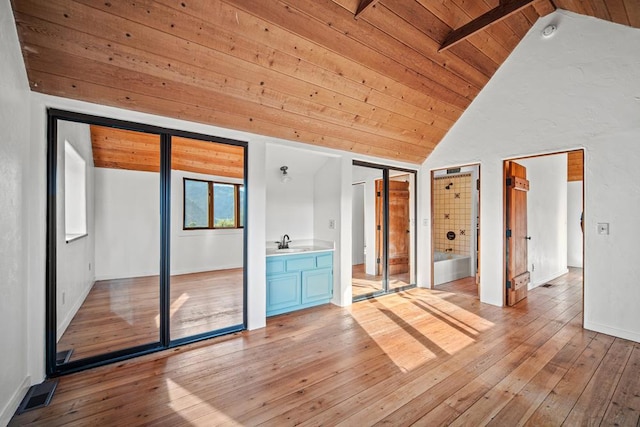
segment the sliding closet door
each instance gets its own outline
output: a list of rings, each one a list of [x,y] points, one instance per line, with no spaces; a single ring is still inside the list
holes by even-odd
[[[385,228],[384,201],[385,194],[384,187],[384,171],[378,168],[356,165],[352,165],[352,172],[353,181],[352,214],[352,244],[353,250],[352,265],[352,293],[354,299],[371,296],[385,291],[383,269],[385,241],[384,232]]]
[[[171,238],[170,315],[170,337],[172,341],[242,329],[244,324],[244,225],[245,193],[244,168],[245,148],[241,146],[174,136],[171,140]]]
[[[86,363],[159,345],[160,311],[160,283],[159,279],[160,237],[160,135],[131,131],[58,119],[55,147],[50,146],[56,153],[55,176],[56,205],[55,212],[55,229],[49,229],[50,239],[55,233],[55,299],[55,309],[57,366],[88,359]]]
[[[416,171],[395,169],[386,166],[355,162],[352,168],[352,296],[354,301],[414,287],[416,282],[415,274],[416,242],[415,217],[416,213]]]
[[[244,329],[246,324],[246,227],[246,180],[247,144],[243,142],[128,122],[50,109],[47,160],[46,375],[58,375],[102,365],[207,338]]]

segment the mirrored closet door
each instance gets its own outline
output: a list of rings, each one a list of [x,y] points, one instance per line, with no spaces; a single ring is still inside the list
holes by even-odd
[[[352,169],[352,297],[355,301],[405,289],[415,286],[415,259],[416,237],[415,228],[416,206],[416,172],[361,162],[354,162]]]
[[[68,112],[49,110],[47,229],[47,312],[46,321],[47,375],[59,375],[246,328],[245,291],[246,143]]]

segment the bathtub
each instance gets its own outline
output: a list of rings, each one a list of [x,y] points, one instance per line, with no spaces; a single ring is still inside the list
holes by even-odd
[[[463,278],[471,276],[471,258],[468,256],[439,252],[434,252],[434,286]]]

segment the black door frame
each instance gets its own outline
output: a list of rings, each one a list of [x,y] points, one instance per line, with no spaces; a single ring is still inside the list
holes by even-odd
[[[247,319],[247,240],[248,233],[247,220],[249,214],[247,208],[249,196],[248,189],[248,142],[121,120],[49,108],[47,112],[47,174],[46,263],[45,278],[46,282],[45,299],[45,361],[47,377],[54,377],[108,364],[198,341],[246,329]],[[57,233],[57,140],[58,120],[109,127],[158,135],[160,139],[160,272],[160,295],[159,304],[160,324],[158,341],[64,363],[58,365],[56,361],[57,339],[57,249],[56,245]],[[171,159],[171,140],[174,136],[244,147],[244,178],[245,197],[244,204],[245,220],[243,238],[243,319],[241,324],[174,340],[170,340],[170,249]]]

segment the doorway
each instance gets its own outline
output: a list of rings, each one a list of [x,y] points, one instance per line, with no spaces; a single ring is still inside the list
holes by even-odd
[[[46,361],[47,375],[56,376],[243,329],[246,323],[245,225],[246,217],[246,143],[116,120],[54,110],[49,110],[47,230]]]
[[[405,289],[415,286],[415,255],[416,239],[415,228],[416,206],[415,198],[416,172],[360,162],[354,162],[353,168],[352,227],[352,294],[355,301]]]
[[[479,267],[480,211],[480,166],[475,164],[432,171],[431,183],[432,205],[432,246],[433,250],[432,265],[432,282],[435,289],[449,292],[466,294],[479,297],[480,271]]]
[[[571,151],[510,159],[505,160],[504,189],[504,249],[504,306],[512,305],[523,299],[522,296],[535,288],[553,286],[554,280],[569,273],[579,278],[582,287],[583,247],[583,233],[581,229],[581,220],[584,211],[583,202],[584,185],[583,177],[584,163],[582,150]],[[518,212],[518,207],[509,203],[509,192],[526,193],[526,204]],[[526,172],[526,178],[514,178],[513,167],[509,165],[519,165],[518,169]],[[518,218],[516,228],[526,226],[523,231],[514,232],[510,224],[512,218]],[[523,257],[522,268],[515,266],[514,259]],[[518,278],[526,278],[523,283],[518,283]],[[518,287],[525,288],[519,293]],[[510,296],[516,299],[511,301]]]

